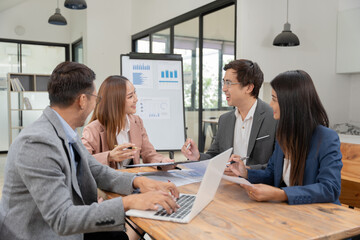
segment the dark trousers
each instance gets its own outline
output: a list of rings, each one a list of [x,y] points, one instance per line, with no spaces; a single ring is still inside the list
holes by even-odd
[[[118,231],[114,231],[112,232],[104,232],[86,233],[84,235],[84,240],[122,240],[130,240],[125,232]]]

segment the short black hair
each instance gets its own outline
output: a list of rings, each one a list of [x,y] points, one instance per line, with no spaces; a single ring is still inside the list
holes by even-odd
[[[92,93],[94,89],[93,81],[95,80],[95,73],[89,68],[83,64],[75,62],[70,62],[66,61],[59,64],[53,71],[50,77],[47,88],[49,93],[50,105],[52,106],[56,105],[57,106],[67,107],[74,103],[76,97],[83,93]]]
[[[241,86],[243,87],[252,84],[254,85],[254,89],[251,93],[251,95],[258,99],[259,91],[260,89],[264,80],[263,72],[261,70],[257,63],[246,59],[240,59],[238,60],[234,60],[230,62],[224,66],[224,70],[232,69],[236,71],[237,73],[237,79]]]

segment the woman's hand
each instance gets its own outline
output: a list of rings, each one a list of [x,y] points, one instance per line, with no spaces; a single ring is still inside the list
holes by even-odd
[[[175,168],[176,166],[176,164],[171,164],[173,165],[160,166],[157,168],[158,170],[167,171]],[[173,163],[174,161],[174,159],[166,158],[165,158],[161,160],[161,163]]]
[[[136,148],[135,145],[135,144],[130,143],[126,143],[117,146],[112,150],[110,151],[109,156],[109,161],[121,162],[122,161],[128,159],[133,159],[135,156],[136,152],[140,150],[140,148]]]
[[[247,169],[245,165],[241,159],[239,155],[232,154],[228,162],[229,165],[228,166],[225,170],[225,174],[228,175],[233,176],[234,173],[234,175],[242,177],[246,179],[248,178],[248,174]],[[233,173],[232,175],[230,172],[230,171]]]
[[[279,188],[264,184],[254,184],[250,185],[240,184],[241,187],[245,189],[248,195],[252,200],[259,201],[287,201],[288,199],[286,194],[285,191]]]

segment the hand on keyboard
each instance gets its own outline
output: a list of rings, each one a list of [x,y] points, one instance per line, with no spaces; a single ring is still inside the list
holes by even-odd
[[[123,203],[125,211],[126,211],[130,209],[147,210],[155,210],[155,211],[159,210],[159,205],[168,213],[170,214],[174,212],[180,207],[168,193],[161,191],[151,191],[145,193],[129,195],[130,196],[123,197]]]

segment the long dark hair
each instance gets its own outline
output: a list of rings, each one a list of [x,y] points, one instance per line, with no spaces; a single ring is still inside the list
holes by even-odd
[[[110,150],[112,150],[117,143],[116,139],[116,135],[125,127],[125,110],[126,88],[126,84],[130,81],[126,78],[122,76],[113,75],[115,76],[110,76],[104,80],[100,87],[98,94],[102,99],[96,106],[91,119],[90,122],[97,120],[105,127],[107,136],[107,142]]]
[[[311,138],[314,131],[318,125],[329,126],[329,122],[327,114],[321,102],[311,78],[305,71],[299,70],[294,71],[288,71],[280,74],[273,79],[270,84],[276,93],[280,110],[280,117],[277,130],[277,139],[282,149],[291,160],[290,181],[290,186],[302,185],[303,181],[306,159],[309,151]]]

